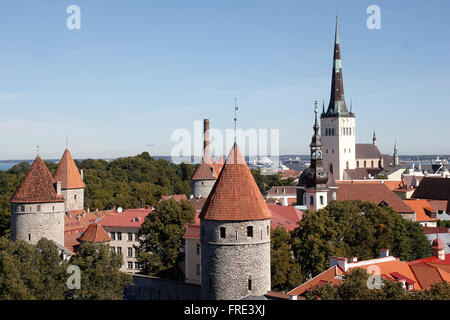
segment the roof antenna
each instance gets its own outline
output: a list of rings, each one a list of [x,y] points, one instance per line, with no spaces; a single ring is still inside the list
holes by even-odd
[[[236,135],[237,127],[237,112],[238,108],[237,103],[237,98],[235,95],[235,105],[234,110],[235,114],[234,121],[234,141],[236,144],[237,140],[237,133]]]

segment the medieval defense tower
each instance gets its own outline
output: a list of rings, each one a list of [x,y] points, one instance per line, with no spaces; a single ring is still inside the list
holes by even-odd
[[[61,190],[61,182],[54,179],[42,159],[38,156],[33,163],[19,187],[13,195],[11,199],[11,238],[13,241],[22,240],[35,244],[43,237],[53,241],[64,246],[64,226],[65,206],[64,197]]]
[[[324,106],[321,116],[321,131],[322,141],[324,148],[323,158],[324,168],[337,180],[343,180],[343,173],[345,169],[355,169],[355,117],[351,107],[349,112],[345,102],[340,46],[337,19],[336,17],[336,23],[334,51],[332,77],[330,101],[326,113]]]
[[[85,185],[83,181],[82,173],[79,172],[69,150],[66,149],[56,170],[54,174],[54,179],[61,182],[62,193],[65,198],[65,211],[82,210],[84,209],[84,191]]]
[[[271,214],[255,182],[242,154],[235,143],[199,216],[201,229],[201,267],[202,299],[229,299],[233,300],[262,295],[271,290],[270,251],[270,242]]]
[[[209,119],[204,119],[204,138],[203,157],[201,162],[194,173],[192,177],[192,186],[191,186],[194,198],[198,198],[202,197],[207,198],[213,187],[216,181],[218,173],[214,172],[216,168],[211,162],[210,156]]]

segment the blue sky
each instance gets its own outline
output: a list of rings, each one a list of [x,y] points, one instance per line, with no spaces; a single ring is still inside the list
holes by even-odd
[[[213,127],[223,130],[233,127],[234,96],[238,97],[240,108],[238,126],[244,129],[280,129],[280,153],[307,154],[312,131],[314,100],[329,100],[335,16],[338,10],[345,95],[349,106],[351,98],[356,116],[357,142],[369,142],[375,128],[380,151],[391,154],[396,136],[401,154],[450,154],[450,131],[447,125],[450,116],[449,1],[363,1],[225,0],[210,1],[96,0],[47,1],[1,0],[0,5],[0,103],[1,107],[0,128],[1,143],[0,159],[34,158],[38,144],[44,158],[57,158],[63,154],[67,134],[74,158],[127,156],[146,151],[153,155],[169,155],[174,142],[170,140],[171,132],[180,127],[193,132],[194,121],[209,118]],[[66,29],[67,8],[72,3],[81,8],[81,30]],[[381,10],[381,30],[369,30],[366,25],[368,5],[377,4]]]

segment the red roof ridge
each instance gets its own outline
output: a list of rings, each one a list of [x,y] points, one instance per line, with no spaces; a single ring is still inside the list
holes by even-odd
[[[83,181],[76,165],[73,159],[69,150],[66,148],[62,157],[54,174],[54,179],[57,181],[61,181],[61,189],[76,189],[85,188],[85,185]]]
[[[21,183],[11,198],[10,202],[15,203],[39,203],[64,202],[64,196],[60,195],[57,195],[55,187],[56,182],[49,171],[43,160],[38,156],[37,156]]]
[[[236,143],[231,150],[214,186],[211,191],[200,214],[200,219],[213,220],[242,221],[270,219],[272,215],[243,157]]]

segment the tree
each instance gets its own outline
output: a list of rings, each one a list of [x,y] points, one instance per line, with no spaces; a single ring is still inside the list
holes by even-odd
[[[294,287],[303,282],[300,266],[294,259],[291,249],[290,242],[290,233],[285,229],[281,227],[277,227],[276,229],[272,229],[271,234],[271,284],[272,290],[279,291],[286,291]]]
[[[68,289],[65,295],[66,299],[87,300],[119,300],[123,299],[124,292],[124,288],[131,283],[132,277],[120,271],[123,262],[121,255],[111,251],[109,245],[105,244],[98,244],[87,242],[81,245],[76,255],[72,256],[69,264],[79,266],[81,273],[81,285],[80,289]]]
[[[176,279],[183,279],[183,272],[180,267],[180,263],[184,260],[184,242],[182,237],[185,233],[187,225],[194,222],[195,210],[189,201],[183,200],[179,203],[173,199],[168,199],[157,204],[155,209],[147,216],[139,232],[140,243],[138,261],[142,265],[144,274]]]
[[[418,223],[406,220],[388,206],[378,206],[369,202],[364,202],[359,201],[332,201],[327,207],[316,212],[308,211],[303,216],[298,228],[293,231],[292,238],[294,256],[301,267],[303,275],[307,278],[314,276],[329,268],[329,256],[357,257],[361,260],[371,259],[379,256],[379,249],[385,248],[390,250],[392,254],[404,261],[409,261],[426,257],[430,255],[430,245]]]

